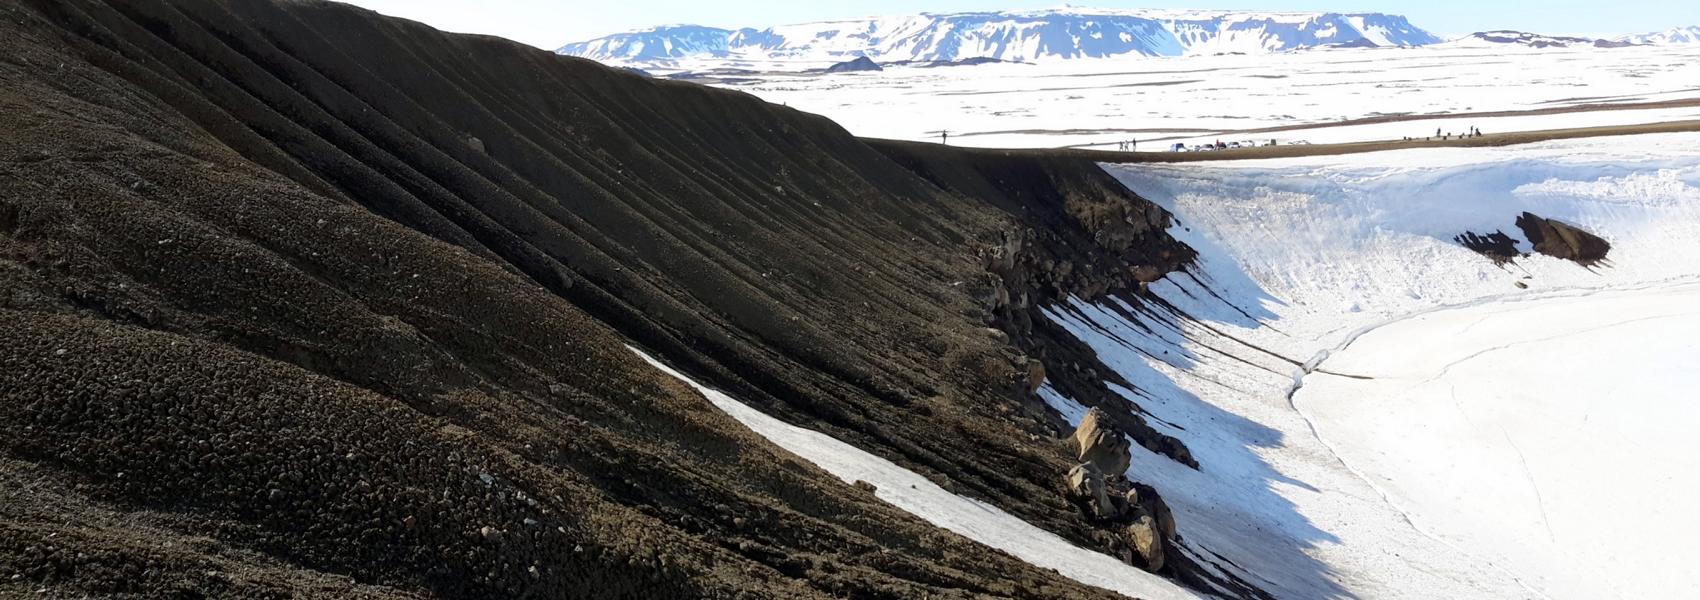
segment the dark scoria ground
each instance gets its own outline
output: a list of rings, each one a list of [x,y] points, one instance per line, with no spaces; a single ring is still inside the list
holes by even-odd
[[[1192,252],[1163,233],[1169,218],[1084,160],[1008,158],[860,142],[827,120],[694,84],[656,81],[490,38],[449,34],[334,3],[253,0],[0,0],[0,595],[37,591],[108,596],[359,597],[1091,598],[1108,596],[921,522],[770,445],[625,350],[631,342],[774,416],[844,439],[1089,547],[1107,544],[1060,491],[1071,461],[1061,422],[1027,392],[1034,361],[1078,398],[1104,403],[1091,356],[1046,329],[1036,307],[1072,294],[1126,293],[1189,260]],[[1185,448],[1126,416],[1123,425],[1145,445],[1190,462]]]

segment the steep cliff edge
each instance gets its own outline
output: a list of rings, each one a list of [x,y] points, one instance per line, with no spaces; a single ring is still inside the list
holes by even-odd
[[[1066,297],[1132,290],[1186,260],[1189,251],[1162,233],[1163,215],[1084,161],[988,163],[866,145],[826,120],[728,92],[634,75],[488,38],[453,35],[330,2],[41,0],[0,5],[0,398],[0,468],[7,496],[0,506],[0,586],[145,596],[176,588],[237,595],[813,597],[1089,597],[1106,595],[938,530],[788,456],[626,352],[628,341],[784,420],[833,435],[1085,545],[1099,536],[1062,492],[1072,458],[1063,427],[1029,395],[1035,376],[1093,366],[1058,351],[1032,307]],[[966,173],[1016,176],[1019,185],[984,187]]]
[[[873,145],[911,171],[943,189],[982,201],[1012,218],[1013,228],[998,233],[998,244],[979,251],[988,273],[969,290],[989,314],[989,322],[1009,336],[1014,346],[1033,355],[1032,361],[1044,365],[1038,372],[1054,386],[1091,406],[1115,407],[1109,412],[1142,446],[1193,467],[1198,467],[1188,450],[1177,441],[1150,428],[1138,414],[1140,409],[1106,389],[1105,381],[1128,385],[1103,366],[1091,350],[1042,316],[1041,309],[1065,304],[1072,298],[1095,300],[1113,296],[1137,302],[1142,287],[1189,264],[1197,253],[1166,233],[1172,222],[1167,212],[1132,193],[1094,164],[1078,159],[974,149],[945,149],[926,144],[874,140]]]

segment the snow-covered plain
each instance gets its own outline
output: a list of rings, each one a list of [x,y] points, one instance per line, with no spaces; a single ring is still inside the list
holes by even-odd
[[[850,484],[861,480],[875,485],[877,497],[926,521],[1041,567],[1053,569],[1074,580],[1145,600],[1197,600],[1201,597],[1160,577],[1125,564],[1109,556],[1077,547],[1056,535],[1032,525],[991,505],[953,494],[924,477],[891,462],[819,432],[793,426],[765,414],[717,390],[702,385],[633,347],[633,351],[653,366],[693,387],[714,405],[761,436]]]
[[[742,73],[704,82],[752,93],[769,101],[828,116],[859,136],[938,141],[940,129],[950,131],[950,144],[986,147],[1091,147],[1114,150],[1122,140],[1139,139],[1141,149],[1159,149],[1177,141],[1246,139],[1314,142],[1391,140],[1432,135],[1438,126],[1460,132],[1473,125],[1489,133],[1700,118],[1700,107],[1603,113],[1570,113],[1508,119],[1469,118],[1458,122],[1419,121],[1368,126],[1256,133],[1247,130],[1302,125],[1326,125],[1348,119],[1553,108],[1586,104],[1634,103],[1700,98],[1700,78],[1681,75],[1700,62],[1700,44],[1619,48],[1475,48],[1441,47],[1313,50],[1267,55],[1211,55],[1165,58],[1080,59],[1036,64],[996,64],[927,68],[900,65],[883,71],[821,75],[790,73]]]
[[[1700,515],[1678,500],[1700,492],[1700,404],[1693,401],[1700,384],[1700,285],[1559,296],[1535,301],[1493,303],[1420,315],[1366,333],[1325,363],[1329,370],[1371,377],[1367,380],[1312,373],[1293,400],[1338,455],[1430,533],[1523,576],[1528,584],[1555,598],[1700,598],[1700,571],[1694,569],[1693,535],[1700,533]]]
[[[1700,372],[1693,346],[1695,276],[1700,273],[1700,134],[1668,134],[1558,142],[1501,148],[1407,150],[1348,156],[1175,166],[1108,166],[1128,186],[1178,215],[1173,233],[1203,254],[1193,273],[1172,275],[1150,288],[1156,300],[1115,310],[1080,302],[1050,312],[1137,389],[1118,389],[1151,413],[1153,424],[1187,443],[1202,466],[1196,471],[1136,448],[1130,477],[1155,484],[1170,504],[1187,545],[1286,598],[1693,598],[1696,522],[1681,501],[1700,492],[1693,470],[1695,444],[1681,434],[1698,422],[1684,395]],[[1592,269],[1537,255],[1503,269],[1451,241],[1462,230],[1518,232],[1511,222],[1524,209],[1579,225],[1612,241],[1611,265]],[[1080,405],[1046,387],[1042,394],[1067,417],[1078,418]],[[1448,388],[1456,388],[1472,421],[1463,423]],[[1522,340],[1516,355],[1494,349]]]

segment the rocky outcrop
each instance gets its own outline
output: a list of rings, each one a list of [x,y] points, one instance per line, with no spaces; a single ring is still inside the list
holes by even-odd
[[[1026,364],[1027,368],[1026,386],[1026,390],[1029,395],[1037,393],[1044,383],[1046,379],[1046,370],[1043,362],[1038,360],[1028,359]]]
[[[1174,525],[1154,488],[1146,487],[1131,504],[1127,493],[1134,485],[1125,478],[1131,444],[1193,468],[1202,468],[1182,441],[1156,430],[1142,417],[1144,410],[1108,387],[1109,382],[1135,390],[1136,386],[1102,363],[1094,350],[1044,316],[1043,310],[1070,310],[1073,299],[1099,302],[1112,298],[1133,307],[1145,303],[1144,286],[1188,265],[1197,254],[1166,233],[1173,221],[1166,211],[1130,191],[1092,162],[1052,155],[942,147],[938,145],[878,140],[870,144],[900,165],[941,188],[999,208],[1013,225],[975,242],[984,273],[961,284],[976,302],[975,313],[1019,354],[1011,357],[1008,377],[1034,390],[1040,374],[1030,367],[1032,360],[1043,364],[1041,384],[1094,409],[1084,428],[1072,428],[1036,396],[1016,408],[1024,414],[1050,420],[1078,462],[1071,468],[1054,472],[1092,533],[1089,543],[1136,565],[1156,570],[1201,588],[1237,590],[1235,594],[1257,598],[1256,586],[1205,566],[1173,551]]]
[[[1516,223],[1536,252],[1556,258],[1572,261],[1586,267],[1591,267],[1605,261],[1611,249],[1611,243],[1596,235],[1569,224],[1556,220],[1542,217],[1530,212],[1524,212],[1516,219]]]
[[[1130,552],[1127,556],[1130,563],[1154,572],[1163,570],[1168,564],[1168,558],[1177,539],[1176,525],[1171,511],[1154,488],[1138,483],[1130,483],[1131,488],[1124,497],[1125,514],[1133,519],[1126,529]]]
[[[1076,458],[1083,463],[1091,466],[1101,473],[1112,474],[1124,473],[1130,465],[1130,444],[1125,433],[1111,421],[1103,410],[1095,407],[1089,410],[1075,431],[1072,437],[1076,447]]]
[[[1002,210],[1019,226],[999,231],[994,238],[981,241],[976,253],[986,273],[964,283],[988,325],[1004,332],[1016,349],[1045,363],[1045,380],[1063,394],[1090,407],[1105,407],[1105,415],[1142,447],[1195,468],[1199,465],[1182,442],[1154,429],[1139,416],[1143,411],[1107,388],[1106,381],[1133,388],[1100,362],[1094,351],[1052,323],[1041,312],[1075,299],[1099,300],[1113,295],[1137,304],[1142,287],[1188,264],[1197,254],[1167,234],[1172,217],[1160,207],[1136,195],[1091,162],[1078,159],[881,140],[871,143],[894,161],[941,188],[983,201]],[[1031,414],[1048,416],[1062,432],[1066,426],[1044,404],[1035,400],[1023,408]]]
[[[1150,486],[1130,481],[1125,475],[1130,461],[1129,448],[1125,435],[1110,424],[1103,411],[1094,407],[1082,420],[1071,439],[1082,462],[1071,469],[1065,476],[1067,493],[1091,523],[1105,533],[1108,545],[1124,562],[1154,572],[1164,571],[1177,538],[1175,524],[1172,514],[1155,489]]]
[[[1119,512],[1111,501],[1104,474],[1089,464],[1083,463],[1076,466],[1069,471],[1066,478],[1069,493],[1072,497],[1089,502],[1087,514],[1093,518],[1100,519],[1114,518]]]

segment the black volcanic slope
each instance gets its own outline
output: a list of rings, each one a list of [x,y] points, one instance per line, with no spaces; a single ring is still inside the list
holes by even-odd
[[[0,25],[0,595],[46,588],[63,595],[254,597],[394,597],[1083,598],[1108,596],[930,526],[768,444],[626,350],[630,342],[768,413],[856,444],[1087,546],[1104,543],[1060,492],[1071,459],[1058,419],[1027,393],[1030,361],[1044,363],[1054,382],[1089,402],[1112,402],[1058,364],[1096,365],[1034,318],[1039,305],[1069,296],[1129,293],[1192,257],[1163,231],[1169,218],[1084,160],[1010,158],[859,141],[825,119],[693,84],[659,81],[485,37],[454,35],[334,3],[255,0],[1,0]],[[1186,448],[1125,417],[1139,442],[1188,463]]]

